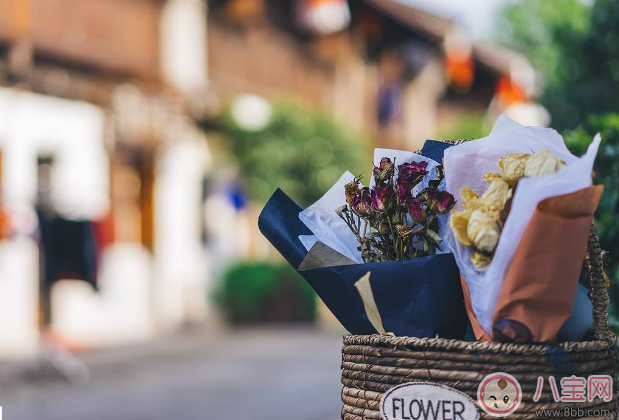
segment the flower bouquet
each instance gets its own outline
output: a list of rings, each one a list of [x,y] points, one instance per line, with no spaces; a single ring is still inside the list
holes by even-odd
[[[616,387],[611,382],[616,373],[615,336],[609,328],[606,316],[608,302],[599,243],[590,226],[602,188],[592,186],[592,167],[600,141],[596,136],[585,155],[579,158],[569,152],[562,139],[554,130],[521,126],[502,116],[488,137],[455,145],[425,141],[423,156],[444,164],[444,179],[438,183],[438,191],[447,191],[456,197],[453,209],[442,215],[438,210],[419,226],[411,224],[420,212],[415,204],[408,206],[406,225],[422,236],[405,243],[404,251],[400,251],[398,233],[394,226],[393,242],[387,247],[378,233],[382,229],[389,234],[384,218],[367,222],[376,230],[366,235],[364,219],[354,218],[344,230],[364,233],[353,237],[365,252],[362,258],[381,259],[383,255],[412,255],[425,249],[434,254],[407,260],[357,264],[363,266],[414,262],[453,256],[458,266],[466,308],[476,340],[427,339],[414,333],[404,337],[346,335],[342,351],[342,419],[383,418],[394,394],[417,402],[424,386],[431,385],[453,388],[474,398],[488,415],[535,418],[540,410],[559,411],[571,408],[574,401],[559,398],[558,392],[577,377],[606,378],[608,391],[604,398],[590,398],[580,403],[583,409],[607,410],[600,418],[616,418],[618,411]],[[513,377],[522,392],[516,397],[484,392],[485,374]],[[431,188],[429,182],[411,192],[427,215],[434,202],[426,188]],[[364,212],[363,199],[367,194],[351,185],[349,212]],[[396,176],[395,191],[372,193],[372,185],[366,203],[383,204],[382,196],[397,195],[390,205],[398,205]],[[432,216],[436,218],[441,241],[437,247],[422,230],[435,231]],[[442,305],[442,294],[434,289],[427,296],[433,305]],[[409,280],[425,282],[423,267],[417,267]],[[413,294],[402,297],[414,307],[420,303]],[[552,393],[542,384],[550,381]],[[471,418],[480,415],[473,406]],[[448,228],[441,228],[448,217]],[[373,190],[382,185],[376,180]]]
[[[451,254],[442,239],[447,232],[448,215],[455,202],[453,195],[446,191],[442,167],[436,160],[414,153],[394,150],[376,149],[372,177],[368,187],[361,185],[363,179],[346,172],[320,200],[303,210],[280,190],[276,191],[260,215],[259,226],[262,232],[292,266],[296,268],[347,330],[353,334],[390,333],[401,336],[460,338],[464,336],[466,320],[458,269]]]
[[[280,190],[275,193],[260,216],[259,225],[263,233],[288,261],[299,271],[348,331],[353,334],[388,333],[416,337],[462,338],[464,332],[463,301],[476,338],[481,341],[548,342],[558,339],[578,341],[584,337],[593,321],[589,290],[578,282],[594,213],[603,188],[592,186],[592,168],[600,141],[596,136],[585,156],[578,158],[569,152],[561,136],[551,129],[522,126],[502,116],[487,138],[455,145],[427,140],[421,154],[392,150],[376,149],[370,186],[362,186],[363,179],[347,173],[317,202],[303,210]]]
[[[551,129],[521,126],[502,116],[488,137],[445,150],[446,185],[460,200],[450,219],[451,230],[446,239],[456,258],[461,274],[467,309],[476,337],[483,341],[541,342],[554,341],[557,337],[576,341],[582,339],[592,323],[591,305],[585,287],[578,284],[594,212],[602,192],[602,186],[592,186],[592,168],[600,141],[597,135],[584,157],[577,158],[568,151],[561,136]],[[566,323],[574,310],[571,323]]]

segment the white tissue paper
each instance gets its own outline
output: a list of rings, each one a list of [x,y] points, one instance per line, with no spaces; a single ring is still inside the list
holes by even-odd
[[[501,116],[488,137],[446,149],[444,157],[446,189],[454,195],[457,201],[456,208],[461,210],[460,189],[467,185],[480,196],[489,185],[481,179],[487,172],[499,172],[498,159],[512,153],[533,153],[541,149],[549,149],[567,164],[558,173],[536,177],[521,179],[514,195],[511,209],[504,226],[492,261],[488,269],[482,272],[477,271],[470,260],[472,249],[458,243],[450,229],[446,230],[445,241],[453,252],[460,270],[469,288],[473,311],[482,328],[491,336],[492,330],[492,320],[506,271],[518,245],[521,237],[538,203],[547,198],[571,193],[590,187],[592,183],[591,173],[601,138],[597,135],[589,147],[587,153],[579,159],[569,152],[562,137],[553,129],[537,127],[524,127],[505,116]]]
[[[354,179],[354,175],[347,171],[339,179],[319,200],[298,214],[300,219],[311,231],[315,235],[300,235],[299,239],[308,251],[315,242],[319,241],[345,256],[358,263],[362,263],[361,253],[357,249],[357,240],[355,235],[341,218],[336,214],[335,209],[346,203],[345,191],[344,185]]]
[[[357,249],[358,241],[344,221],[336,214],[335,210],[346,203],[344,185],[354,179],[354,175],[347,171],[319,200],[304,210],[299,215],[300,220],[312,231],[313,235],[302,235],[298,237],[308,252],[315,242],[319,241],[345,256],[358,263],[363,263],[361,252]],[[413,189],[413,195],[428,187],[428,182],[436,177],[436,168],[440,164],[433,160],[412,152],[387,149],[374,149],[374,166],[378,167],[382,158],[387,157],[394,161],[397,175],[397,166],[406,163],[424,161],[428,162],[427,169],[428,173],[422,182]],[[448,215],[439,215],[439,236],[443,237],[449,229],[447,225]],[[437,253],[450,252],[444,241],[441,245],[442,251],[437,249]],[[438,188],[443,190],[445,183],[445,179]],[[374,186],[373,176],[369,185]]]

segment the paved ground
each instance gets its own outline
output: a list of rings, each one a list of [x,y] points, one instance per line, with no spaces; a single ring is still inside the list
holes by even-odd
[[[141,345],[87,352],[77,356],[88,368],[90,380],[87,385],[70,384],[55,373],[30,375],[33,366],[23,366],[17,371],[0,370],[0,403],[3,407],[4,420],[156,420],[160,419],[199,420],[333,420],[340,417],[340,371],[341,333],[302,328],[280,330],[273,329],[234,331],[223,334],[201,331],[195,331]]]

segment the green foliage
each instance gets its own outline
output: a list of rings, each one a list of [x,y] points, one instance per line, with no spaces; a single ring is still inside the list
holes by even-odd
[[[595,166],[596,182],[604,184],[605,188],[596,216],[596,224],[602,247],[610,252],[611,266],[606,270],[615,280],[619,278],[619,158],[619,65],[619,0],[595,0],[591,6],[579,0],[524,0],[507,6],[504,11],[503,31],[500,38],[513,46],[521,48],[531,59],[544,78],[544,91],[539,101],[550,111],[553,126],[560,129],[573,129],[564,133],[567,144],[575,154],[582,155],[597,132],[602,134],[603,140]],[[619,298],[619,285],[615,283],[611,292],[611,297],[616,303]],[[619,310],[615,304],[613,311],[615,318],[619,318]]]
[[[280,188],[303,206],[309,205],[321,197],[347,169],[357,175],[367,165],[367,143],[364,138],[336,124],[333,119],[319,112],[308,110],[289,104],[280,104],[275,106],[271,120],[266,128],[258,132],[246,131],[239,127],[230,116],[225,118],[222,125],[224,135],[228,138],[231,149],[242,169],[242,179],[251,197],[265,202],[276,189]]]
[[[450,124],[447,128],[443,126],[439,126],[439,131],[436,138],[443,139],[476,139],[486,137],[489,131],[485,117],[485,113],[479,112],[466,112],[457,117],[455,124]]]
[[[550,112],[554,127],[561,129],[572,128],[585,121],[587,115],[599,115],[617,111],[617,100],[619,93],[619,0],[596,0],[592,7],[579,0],[524,0],[505,7],[499,38],[524,51],[531,59],[543,77],[544,91],[540,99]]]
[[[234,323],[251,323],[269,321],[311,321],[314,317],[316,305],[316,296],[312,289],[290,265],[283,263],[275,264],[263,262],[250,263],[246,262],[234,265],[227,270],[212,297],[214,301],[222,310],[230,321]]]
[[[504,8],[503,17],[505,25],[501,25],[502,30],[498,35],[500,40],[510,44],[526,52],[537,68],[544,76],[548,85],[560,84],[571,80],[575,75],[577,63],[572,63],[571,51],[574,43],[578,44],[589,31],[589,21],[590,9],[581,0],[555,0],[551,1],[537,0],[525,0],[515,3],[509,4]]]
[[[596,215],[597,232],[600,238],[602,248],[609,251],[614,262],[608,274],[615,278],[619,278],[619,168],[619,114],[610,114],[602,116],[595,116],[588,118],[587,122],[576,129],[565,133],[565,139],[570,149],[577,155],[582,155],[586,150],[594,135],[599,132],[602,136],[602,141],[595,165],[595,184],[603,184],[605,188]]]

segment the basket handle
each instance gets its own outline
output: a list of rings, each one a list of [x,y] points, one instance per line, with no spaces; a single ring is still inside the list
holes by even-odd
[[[599,239],[592,226],[587,246],[587,253],[585,257],[585,263],[586,275],[584,279],[589,290],[589,296],[592,302],[593,307],[594,329],[596,339],[603,341],[609,340],[614,342],[615,338],[609,327],[608,320],[609,297],[607,291],[603,265],[602,252],[599,242]]]

